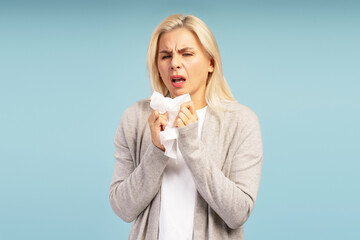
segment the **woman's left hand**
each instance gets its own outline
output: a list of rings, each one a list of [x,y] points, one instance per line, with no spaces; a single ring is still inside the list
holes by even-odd
[[[198,116],[197,116],[194,104],[192,101],[191,101],[183,103],[180,107],[180,110],[177,117],[174,122],[174,126],[180,128],[188,125],[197,121],[198,120]]]

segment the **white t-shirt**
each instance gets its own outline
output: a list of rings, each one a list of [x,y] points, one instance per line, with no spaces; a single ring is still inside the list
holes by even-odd
[[[161,202],[159,226],[159,240],[192,240],[193,236],[193,227],[194,213],[196,194],[197,191],[191,173],[186,164],[181,153],[178,148],[177,155],[177,160],[173,159],[169,159],[163,175],[161,190]],[[200,138],[207,106],[196,111],[198,118],[198,135]]]

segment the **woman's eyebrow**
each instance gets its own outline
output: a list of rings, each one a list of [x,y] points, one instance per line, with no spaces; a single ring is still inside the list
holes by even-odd
[[[173,52],[171,51],[167,50],[163,50],[158,53],[170,54]]]
[[[190,47],[186,47],[184,48],[183,48],[179,50],[177,51],[181,53],[184,52],[189,51],[193,51],[194,49]],[[170,54],[173,52],[169,50],[163,50],[158,53]]]
[[[190,47],[186,47],[179,50],[180,54],[182,52],[190,51],[193,51],[194,49]]]

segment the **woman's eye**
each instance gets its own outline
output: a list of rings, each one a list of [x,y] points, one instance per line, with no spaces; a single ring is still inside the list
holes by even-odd
[[[188,53],[184,53],[183,56],[192,56],[194,54]]]
[[[169,55],[165,55],[161,58],[164,59],[166,59],[172,57]]]

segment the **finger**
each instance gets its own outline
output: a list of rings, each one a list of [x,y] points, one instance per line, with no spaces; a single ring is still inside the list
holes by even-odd
[[[179,116],[181,112],[182,113],[187,117],[187,119],[195,120],[196,118],[190,111],[186,106],[184,106],[180,109]],[[182,119],[184,119],[183,117]]]
[[[181,119],[179,118],[177,118],[176,123],[176,127],[180,128],[185,126],[185,125]]]
[[[194,122],[198,120],[198,118],[193,102],[188,102],[182,106],[180,110],[181,111],[189,118],[191,122]]]
[[[158,118],[155,122],[155,126],[156,124],[157,126],[161,124],[166,123],[167,126],[167,121],[166,117],[165,117],[161,115],[160,114]]]
[[[159,115],[158,110],[152,110],[151,115],[150,113],[149,120],[148,118],[149,123],[153,123],[158,119]]]
[[[152,126],[156,127],[160,127],[156,124],[157,119],[158,121],[159,115],[159,114],[157,110],[153,110],[150,115],[148,119],[148,122],[151,129],[152,127]]]
[[[193,115],[196,114],[196,110],[193,102],[191,101],[187,101],[189,102],[182,103],[180,108],[185,107],[189,109],[189,110]]]
[[[191,101],[190,100],[189,107],[190,108],[188,108],[192,114],[196,116],[196,110],[193,102]]]
[[[164,120],[166,119],[160,117],[156,122],[157,126],[159,126],[161,132],[162,131],[163,131],[168,124],[167,120]]]
[[[181,120],[185,126],[186,124],[187,126],[187,122],[189,121],[189,119],[183,112],[179,112],[178,117],[178,119],[182,119]]]
[[[158,119],[160,114],[159,114],[158,110],[153,110],[154,116],[154,120],[157,120]]]
[[[166,120],[168,119],[168,115],[166,114],[161,114],[160,113],[159,118],[162,118]]]
[[[194,117],[194,120],[197,121],[198,119],[198,118],[195,107],[194,102],[191,101],[189,107],[190,112],[191,112]]]

